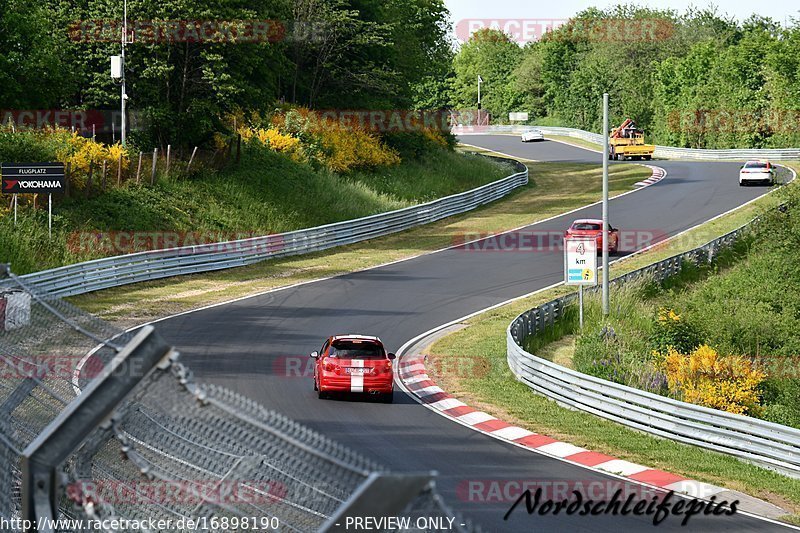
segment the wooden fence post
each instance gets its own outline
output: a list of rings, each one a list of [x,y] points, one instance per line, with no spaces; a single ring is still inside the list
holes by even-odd
[[[136,180],[137,186],[140,182],[140,176],[142,164],[143,152],[140,151],[139,153],[137,171],[136,176]]]
[[[90,163],[87,180],[84,192],[84,198],[87,199],[89,198],[91,192],[93,176],[94,168],[94,160],[91,160]]]
[[[102,165],[102,174],[101,189],[104,193],[106,189],[107,164],[107,162],[104,158]]]
[[[189,173],[191,166],[197,152],[198,148],[196,145],[194,148],[186,169],[187,174]]]
[[[170,164],[171,149],[171,145],[167,144],[166,161],[166,165],[165,174],[167,177],[169,176]]]
[[[117,181],[117,185],[121,187],[122,175],[122,153],[119,154],[118,160]]]
[[[158,148],[154,148],[153,153],[152,166],[151,179],[150,184],[153,185],[155,181],[156,171],[157,160]]]

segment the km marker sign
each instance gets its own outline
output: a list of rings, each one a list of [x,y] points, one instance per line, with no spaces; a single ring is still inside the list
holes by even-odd
[[[52,236],[52,193],[64,192],[65,188],[65,179],[64,164],[59,162],[50,162],[46,163],[1,163],[0,170],[2,177],[1,193],[14,195],[14,221],[16,226],[17,216],[17,194],[35,194],[44,193],[48,194],[48,227],[50,236]]]
[[[569,286],[579,285],[579,323],[581,330],[583,327],[583,292],[584,286],[597,286],[598,268],[597,260],[598,246],[595,238],[569,237],[564,240],[565,262],[565,284]]]

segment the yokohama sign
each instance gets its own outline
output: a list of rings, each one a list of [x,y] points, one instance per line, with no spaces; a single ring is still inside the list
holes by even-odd
[[[2,163],[2,194],[22,194],[45,193],[63,192],[65,185],[64,164],[56,162],[57,163]]]

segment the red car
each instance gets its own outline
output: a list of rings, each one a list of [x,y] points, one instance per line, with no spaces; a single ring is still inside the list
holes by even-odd
[[[397,357],[392,353],[387,353],[381,340],[376,337],[350,334],[333,336],[326,340],[319,352],[313,352],[309,355],[317,360],[314,369],[314,389],[322,400],[332,393],[354,392],[380,396],[385,403],[391,403],[393,399],[393,360]]]
[[[597,243],[598,253],[602,253],[603,233],[602,228],[603,224],[602,220],[596,219],[581,219],[575,221],[565,233],[565,238],[574,237],[595,237]],[[609,254],[615,254],[618,252],[619,244],[619,230],[614,228],[609,225],[610,234],[609,241]]]

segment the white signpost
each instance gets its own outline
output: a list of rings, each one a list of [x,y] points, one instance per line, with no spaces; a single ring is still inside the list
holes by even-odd
[[[580,327],[583,328],[583,287],[588,286],[596,286],[598,278],[597,243],[595,238],[570,237],[565,239],[565,284],[569,286],[579,286],[579,319]]]

